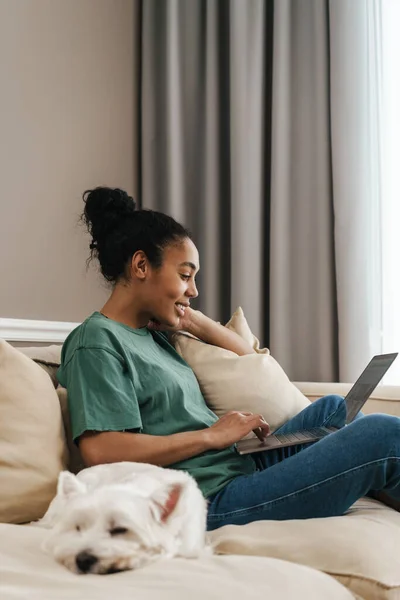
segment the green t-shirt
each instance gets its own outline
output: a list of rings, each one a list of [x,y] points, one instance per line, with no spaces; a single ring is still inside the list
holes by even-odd
[[[75,440],[86,431],[129,431],[159,436],[205,429],[217,421],[217,416],[207,407],[193,371],[175,350],[163,333],[150,331],[146,328],[135,329],[107,318],[96,312],[70,334],[63,345],[61,365],[58,371],[59,382],[68,389],[68,400],[73,436]],[[239,455],[234,445],[224,450],[212,450],[168,466],[189,472],[196,480],[205,497],[213,495],[237,476],[253,473],[256,469],[255,461],[249,456]]]

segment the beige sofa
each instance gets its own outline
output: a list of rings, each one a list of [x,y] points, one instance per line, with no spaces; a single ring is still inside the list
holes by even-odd
[[[344,516],[336,518],[286,521],[264,521],[242,526],[226,526],[209,534],[216,551],[215,556],[193,561],[178,559],[163,561],[142,569],[103,577],[94,575],[77,576],[57,564],[41,550],[41,544],[47,534],[46,530],[27,524],[14,524],[22,521],[21,513],[11,511],[0,502],[0,515],[11,515],[7,523],[0,523],[0,599],[7,600],[38,598],[42,600],[95,598],[99,600],[112,598],[149,600],[185,598],[236,599],[284,598],[331,599],[400,600],[400,514],[374,500],[362,498]],[[49,347],[22,351],[50,364],[38,364],[24,356],[12,373],[26,388],[31,372],[37,377],[40,370],[40,386],[47,384],[46,392],[32,404],[33,383],[30,404],[15,406],[19,420],[23,420],[22,412],[32,414],[28,423],[35,425],[16,432],[29,445],[30,439],[40,428],[40,456],[35,456],[33,439],[24,468],[33,470],[32,483],[35,476],[44,490],[40,462],[46,466],[46,476],[48,480],[56,474],[60,464],[76,471],[79,467],[79,456],[70,441],[65,389],[54,390],[56,364],[59,359],[59,348]],[[1,452],[3,422],[14,408],[10,403],[18,404],[21,400],[21,393],[13,395],[8,386],[8,365],[0,353],[0,498],[9,503],[13,500],[14,489],[25,485],[26,478],[13,474],[13,469],[21,467],[16,458],[5,464]],[[380,386],[365,407],[365,412],[386,412],[400,417],[400,388]],[[312,400],[328,393],[345,393],[349,386],[342,384],[297,383],[303,393]],[[48,429],[41,430],[48,415],[50,420],[59,458],[56,463],[48,450],[46,455]],[[24,502],[40,511],[35,504],[35,494]],[[38,412],[43,401],[47,403],[40,416]],[[46,488],[47,495],[55,492]]]

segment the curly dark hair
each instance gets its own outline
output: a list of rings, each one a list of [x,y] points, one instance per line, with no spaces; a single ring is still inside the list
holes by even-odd
[[[159,268],[162,264],[164,248],[173,243],[178,243],[184,239],[192,237],[190,232],[171,217],[163,213],[150,210],[136,210],[136,203],[124,190],[105,187],[98,187],[92,190],[85,191],[83,195],[85,206],[81,219],[85,224],[92,239],[90,246],[91,253],[88,262],[95,258],[99,260],[101,271],[104,277],[108,282],[117,283],[120,279],[127,278],[127,268],[133,255],[139,250],[143,250],[153,268]]]

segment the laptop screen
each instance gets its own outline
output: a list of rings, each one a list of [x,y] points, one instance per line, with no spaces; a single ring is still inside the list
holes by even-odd
[[[347,408],[347,415],[346,424],[350,424],[361,409],[383,377],[399,353],[393,353],[391,354],[385,354],[374,356],[347,395],[345,399]]]

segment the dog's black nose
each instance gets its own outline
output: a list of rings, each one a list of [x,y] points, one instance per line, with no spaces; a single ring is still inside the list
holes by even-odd
[[[93,565],[98,561],[97,557],[90,553],[86,551],[81,551],[76,557],[76,564],[80,571],[84,573],[88,573]]]

